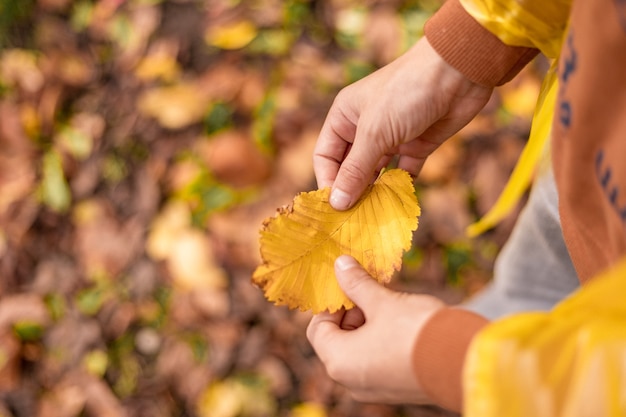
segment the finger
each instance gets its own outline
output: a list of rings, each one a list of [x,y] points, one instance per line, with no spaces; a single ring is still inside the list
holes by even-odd
[[[398,152],[400,155],[398,162],[398,167],[407,171],[414,177],[418,176],[426,160],[431,153],[440,146],[440,143],[427,140],[420,136],[419,138],[413,140],[403,144],[398,147]]]
[[[349,152],[343,161],[336,176],[332,189],[330,199],[330,203],[336,210],[346,210],[353,206],[358,200],[367,186],[373,181],[375,171],[384,154],[379,148],[376,142],[372,142],[368,143],[364,140],[355,140]]]
[[[317,143],[314,151],[313,160],[313,165],[318,187],[320,189],[332,186],[339,170],[345,155],[348,151],[349,143],[339,138],[327,135],[321,136]]]
[[[377,166],[375,172],[376,177],[378,177],[379,173],[384,169],[388,167],[392,162],[394,160],[395,154],[387,154],[382,157]]]
[[[397,167],[406,171],[411,175],[414,179],[418,177],[421,170],[425,164],[426,158],[416,158],[408,156],[401,156],[398,161]]]
[[[382,296],[386,293],[387,289],[381,285],[369,275],[367,271],[351,256],[343,255],[336,259],[335,264],[335,271],[338,282],[347,297],[351,299],[360,309],[363,313],[366,321],[369,314],[380,302]]]
[[[340,328],[346,330],[354,330],[362,326],[365,322],[365,317],[361,309],[357,307],[355,307],[346,311],[342,319],[340,324]]]
[[[353,142],[356,130],[356,123],[359,118],[354,115],[347,116],[341,109],[342,102],[337,100],[331,109],[323,125],[313,153],[313,162],[318,188],[330,187],[334,182],[341,164],[349,150],[350,146]],[[338,99],[344,96],[339,95]]]
[[[307,328],[306,333],[307,338],[321,359],[325,358],[330,345],[329,341],[336,335],[344,331],[339,327],[346,310],[340,310],[340,311],[333,313],[324,312],[314,316],[311,320]]]

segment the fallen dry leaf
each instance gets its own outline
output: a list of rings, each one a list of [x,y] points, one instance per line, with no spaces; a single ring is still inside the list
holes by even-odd
[[[216,263],[210,241],[202,231],[193,228],[190,223],[190,211],[182,202],[172,202],[166,206],[161,214],[154,220],[146,245],[146,250],[151,257],[158,260],[165,260],[169,271],[177,287],[182,290],[196,290],[219,289],[223,288],[227,282],[223,269]]]
[[[164,127],[170,129],[177,129],[182,128],[199,121],[205,113],[208,100],[198,91],[197,87],[191,84],[182,83],[177,85],[162,87],[157,87],[142,94],[138,100],[138,108],[141,113],[147,116],[153,117]]]
[[[202,289],[223,288],[226,283],[226,279],[224,271],[215,262],[209,240],[200,230],[187,229],[178,235],[172,246],[167,265],[173,277],[175,284],[187,290]]]
[[[7,330],[0,330],[0,392],[9,392],[20,385],[21,377],[21,362],[20,351],[21,345],[14,333]],[[2,412],[0,408],[0,416]]]
[[[312,402],[305,402],[307,403],[298,404],[292,408],[290,417],[326,417],[327,413],[322,405]]]
[[[190,214],[189,210],[184,203],[176,201],[168,203],[154,220],[146,243],[146,250],[150,257],[157,260],[164,260],[168,258],[172,250],[174,242],[179,235],[191,227]]]
[[[42,297],[35,294],[24,293],[7,296],[3,296],[0,306],[0,331],[4,331],[17,323],[22,322],[32,323],[37,325],[44,326],[48,325],[50,321],[50,316]]]
[[[77,384],[67,381],[70,378],[67,378],[47,392],[42,395],[37,408],[37,415],[40,417],[68,417],[80,415],[84,408],[87,399],[84,390]]]
[[[249,21],[243,20],[214,27],[208,29],[205,35],[205,41],[210,45],[223,49],[238,49],[243,47],[250,43],[257,35],[257,31],[255,25]]]
[[[82,201],[74,206],[73,214],[76,230],[74,243],[76,252],[85,271],[91,277],[104,273],[109,276],[114,276],[124,270],[141,251],[143,246],[143,225],[135,218],[121,221],[115,217],[115,213],[109,204],[105,200],[92,199]]]
[[[516,78],[515,82],[499,88],[500,95],[503,103],[503,107],[510,113],[523,119],[529,120],[533,115],[541,87],[540,82],[536,77],[529,76],[528,69],[520,74],[521,76]]]
[[[166,49],[162,51],[158,51],[143,58],[140,62],[135,70],[135,74],[141,81],[149,81],[161,79],[168,82],[172,82],[174,80],[180,75],[181,69],[174,56],[170,54]]]
[[[264,262],[254,272],[252,281],[263,289],[267,298],[278,305],[285,305],[305,311],[309,309],[316,313],[326,310],[333,312],[343,307],[350,308],[354,305],[340,289],[335,279],[333,265],[336,258],[345,253],[356,258],[374,278],[383,283],[388,282],[394,271],[400,269],[403,251],[410,249],[413,231],[417,228],[420,211],[409,174],[397,169],[383,172],[374,184],[369,187],[356,205],[349,210],[341,212],[334,210],[329,203],[330,188],[300,194],[294,199],[293,206],[281,209],[278,215],[265,221],[260,238],[261,255]]]
[[[18,86],[26,91],[30,93],[34,93],[40,90],[44,83],[44,77],[38,65],[36,54],[30,51],[18,49],[5,50],[0,58],[0,80],[4,83],[10,86]]]
[[[0,126],[0,145],[2,148],[0,151],[0,214],[4,214],[14,203],[26,198],[30,195],[35,187],[36,178],[34,165],[33,161],[34,157],[32,150],[20,145],[15,146],[3,138],[3,127],[7,129],[12,122],[9,118],[2,117],[6,115],[3,111],[2,106],[0,103],[0,119],[5,126]]]
[[[207,140],[197,141],[196,146],[197,152],[218,180],[234,187],[244,187],[262,183],[269,176],[271,169],[271,161],[259,148],[254,142],[251,135],[242,130],[228,130],[214,135]]]

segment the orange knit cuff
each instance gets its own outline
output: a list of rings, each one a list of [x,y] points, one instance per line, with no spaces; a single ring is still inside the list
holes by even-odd
[[[506,45],[468,14],[458,0],[448,0],[433,17],[429,19],[424,28],[425,35],[431,45],[444,60],[472,81],[480,85],[491,87],[503,84],[511,79],[529,62],[540,52],[533,48],[519,47]]]
[[[460,412],[463,406],[462,385],[462,373],[466,353],[473,338],[483,327],[489,323],[484,317],[463,309],[446,307],[435,313],[424,325],[415,343],[413,354],[413,366],[416,377],[425,394],[438,405],[454,411]]]

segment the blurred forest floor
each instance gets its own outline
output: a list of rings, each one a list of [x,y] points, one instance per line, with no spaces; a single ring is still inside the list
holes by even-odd
[[[321,123],[338,90],[392,60],[421,36],[423,23],[439,6],[438,0],[324,1],[300,0],[0,0],[0,417],[147,416],[254,417],[261,416],[336,417],[439,416],[447,413],[432,407],[397,407],[357,403],[329,379],[304,336],[310,315],[270,305],[250,282],[251,273],[259,263],[258,232],[263,221],[300,192],[315,189],[311,154]],[[480,289],[490,278],[493,260],[509,233],[516,214],[485,235],[472,241],[464,237],[464,228],[494,204],[525,142],[538,87],[539,62],[512,83],[497,90],[484,112],[434,154],[416,184],[423,211],[413,248],[405,257],[404,267],[390,285],[409,291],[433,293],[455,304]]]

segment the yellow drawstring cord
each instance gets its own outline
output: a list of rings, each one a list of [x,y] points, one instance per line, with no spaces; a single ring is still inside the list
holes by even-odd
[[[531,183],[536,167],[550,136],[552,122],[558,87],[557,64],[555,59],[543,82],[533,117],[529,139],[521,154],[508,182],[493,207],[478,221],[467,227],[466,234],[470,237],[476,237],[493,227],[511,212]]]

